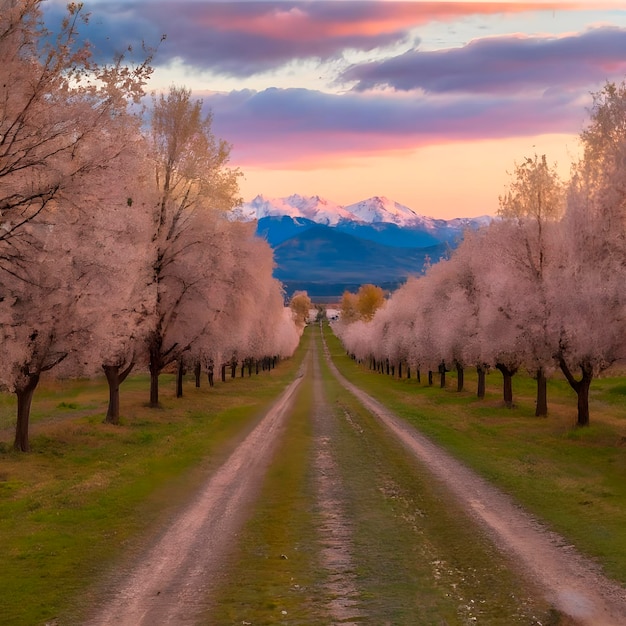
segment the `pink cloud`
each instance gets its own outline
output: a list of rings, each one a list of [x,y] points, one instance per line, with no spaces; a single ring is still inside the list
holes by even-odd
[[[413,28],[435,21],[451,21],[470,15],[516,14],[531,11],[583,8],[584,3],[536,2],[411,2],[316,0],[312,2],[292,1],[177,2],[151,1],[120,2],[112,0],[94,4],[92,22],[88,35],[100,55],[124,50],[129,43],[138,48],[142,40],[156,44],[164,32],[168,37],[155,59],[156,64],[165,64],[176,57],[186,65],[199,69],[205,68],[231,76],[245,76],[279,67],[295,59],[315,58],[325,60],[335,58],[347,48],[366,51],[406,40]],[[49,19],[58,19],[59,6],[53,3],[48,9]]]
[[[261,92],[244,91],[206,97],[204,104],[214,112],[214,127],[217,134],[233,144],[233,155],[238,165],[292,168],[296,169],[316,164],[325,164],[354,156],[414,149],[421,146],[453,142],[528,136],[545,133],[576,133],[580,130],[585,111],[578,98],[568,93],[553,93],[539,97],[505,96],[425,99],[353,93],[336,95],[301,89],[269,89]]]

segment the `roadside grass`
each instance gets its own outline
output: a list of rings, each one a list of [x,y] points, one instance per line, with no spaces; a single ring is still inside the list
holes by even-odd
[[[507,409],[502,404],[501,375],[496,371],[488,375],[486,397],[482,400],[476,397],[476,374],[468,371],[465,376],[465,391],[457,393],[455,372],[448,373],[446,389],[439,389],[439,375],[434,376],[434,386],[428,387],[424,371],[421,384],[415,378],[398,380],[358,365],[347,356],[338,339],[325,326],[324,333],[334,362],[346,378],[369,393],[501,488],[512,495],[524,506],[601,564],[607,574],[622,583],[626,583],[626,454],[626,382],[622,376],[607,376],[592,382],[590,403],[591,426],[583,428],[576,427],[576,398],[566,381],[555,375],[548,385],[549,417],[540,419],[534,416],[535,380],[519,372],[513,379],[515,408]]]
[[[331,622],[324,610],[322,582],[323,572],[317,561],[318,539],[315,522],[315,498],[311,481],[311,462],[312,431],[309,417],[312,400],[312,384],[310,377],[303,382],[295,400],[293,411],[266,477],[253,513],[240,534],[236,552],[221,583],[206,623],[215,624],[253,624],[257,626],[276,624],[326,625]]]
[[[296,373],[305,351],[302,347],[292,359],[281,362],[276,369],[250,377],[230,379],[210,389],[205,379],[197,390],[191,377],[186,381],[184,398],[174,398],[174,377],[162,375],[161,408],[147,408],[149,380],[144,374],[130,377],[121,388],[122,417],[120,426],[103,424],[108,395],[106,381],[42,381],[33,401],[34,417],[31,433],[32,453],[17,453],[12,450],[14,404],[9,396],[0,395],[0,491],[0,551],[3,555],[0,577],[3,599],[0,608],[0,624],[42,624],[62,615],[61,624],[78,623],[83,610],[88,610],[94,583],[114,564],[130,558],[186,500],[209,472],[220,465]]]
[[[345,502],[355,523],[354,528],[355,562],[357,566],[357,585],[361,590],[367,623],[403,625],[478,624],[500,625],[561,624],[560,616],[549,607],[538,590],[512,573],[509,563],[441,488],[440,484],[429,480],[422,467],[352,395],[345,392],[323,363],[323,370],[328,397],[334,406],[341,432],[334,442],[341,465],[344,483],[348,486]]]

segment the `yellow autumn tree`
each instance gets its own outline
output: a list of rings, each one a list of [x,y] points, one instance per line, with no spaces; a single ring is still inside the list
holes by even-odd
[[[305,326],[312,306],[311,300],[306,291],[295,291],[290,301],[289,305],[293,313],[296,324],[301,328]]]
[[[360,287],[356,294],[357,302],[357,309],[359,314],[359,318],[364,321],[370,321],[376,312],[383,304],[385,299],[383,289],[372,284],[365,284]]]
[[[364,284],[358,290],[356,294],[345,290],[340,303],[341,313],[341,319],[346,323],[351,323],[358,320],[369,321],[372,319],[376,311],[381,307],[385,300],[383,290],[379,287],[372,284]]]

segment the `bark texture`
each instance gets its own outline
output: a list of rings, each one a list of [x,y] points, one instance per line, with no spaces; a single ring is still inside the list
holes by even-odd
[[[17,398],[17,418],[14,445],[14,449],[18,451],[25,452],[30,451],[29,438],[29,419],[33,395],[39,381],[40,376],[37,372],[36,374],[27,374],[25,383],[15,390]]]

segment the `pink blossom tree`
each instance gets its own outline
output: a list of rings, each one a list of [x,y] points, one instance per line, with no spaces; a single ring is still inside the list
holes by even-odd
[[[56,367],[63,361],[71,361],[71,367],[76,367],[77,352],[89,339],[88,331],[77,323],[75,313],[77,304],[81,298],[82,274],[80,266],[75,264],[72,255],[72,243],[65,228],[59,238],[54,226],[38,224],[33,220],[23,228],[31,240],[38,244],[32,247],[28,265],[23,268],[18,277],[6,272],[2,277],[2,287],[3,297],[0,308],[3,354],[0,370],[0,385],[17,396],[17,413],[14,446],[19,451],[30,451],[29,428],[30,412],[33,396],[42,374]]]
[[[547,273],[554,270],[560,259],[557,251],[556,230],[564,209],[564,187],[556,170],[556,166],[550,167],[544,154],[541,158],[536,155],[517,164],[506,194],[500,197],[500,215],[507,223],[506,241],[498,247],[510,285],[509,290],[518,294],[512,299],[507,299],[508,307],[506,313],[522,331],[520,350],[525,364],[533,373],[537,381],[536,416],[546,416],[548,411],[546,371],[553,367],[555,349],[553,337],[550,332],[551,314],[547,291]]]
[[[558,335],[558,360],[563,373],[577,395],[578,414],[577,423],[582,426],[589,425],[589,390],[593,377],[626,354],[624,316],[626,297],[620,278],[626,263],[626,188],[624,184],[626,173],[626,84],[617,85],[609,83],[594,98],[590,122],[581,135],[583,158],[575,165],[568,193],[566,214],[563,220],[562,270],[554,279],[553,292],[560,315],[560,326],[554,330]]]
[[[0,305],[5,349],[1,374],[2,384],[19,396],[15,448],[28,451],[29,412],[34,391],[42,373],[62,364],[67,373],[77,373],[90,359],[82,349],[91,341],[94,317],[82,319],[78,313],[86,305],[89,281],[96,275],[94,247],[106,246],[95,238],[104,233],[87,229],[87,220],[104,210],[101,191],[119,179],[138,136],[139,120],[129,113],[129,106],[138,102],[150,72],[149,59],[134,69],[120,57],[110,66],[100,66],[91,59],[88,47],[76,45],[78,24],[87,21],[80,4],[71,3],[56,38],[41,26],[40,0],[23,0],[0,3],[0,211],[0,284],[5,297]],[[110,199],[111,205],[117,205],[118,197]]]
[[[84,373],[94,374],[94,367],[104,373],[109,387],[109,401],[105,422],[118,424],[120,415],[120,386],[131,372],[138,361],[146,358],[145,343],[153,321],[150,312],[154,297],[154,285],[151,281],[151,255],[152,218],[155,198],[150,192],[148,163],[145,157],[146,146],[132,117],[126,129],[116,171],[103,170],[80,197],[81,205],[90,207],[90,211],[81,213],[78,221],[70,227],[78,232],[72,252],[75,263],[80,263],[83,269],[82,296],[75,315],[81,325],[90,328],[90,349],[89,370]],[[136,140],[132,145],[127,138],[134,132]]]
[[[120,147],[102,139],[113,126],[125,123],[123,115],[129,102],[138,102],[143,94],[143,87],[151,72],[150,57],[134,68],[121,57],[111,65],[98,65],[91,57],[89,47],[77,45],[78,26],[89,20],[80,3],[70,3],[58,34],[50,33],[42,25],[41,0],[1,0],[0,5],[0,155],[0,268],[13,273],[19,272],[30,242],[26,224],[52,210],[54,201],[68,202],[87,185],[86,177],[117,158]],[[100,143],[100,151],[90,148]]]
[[[151,381],[150,406],[158,406],[158,378],[164,367],[181,359],[204,333],[216,314],[212,300],[213,284],[211,267],[215,262],[223,227],[219,223],[224,213],[239,202],[237,180],[239,173],[227,167],[230,148],[224,141],[216,140],[212,132],[212,115],[202,115],[202,100],[192,101],[189,89],[171,87],[168,93],[154,98],[150,136],[158,198],[154,216],[152,282],[155,286],[154,325],[148,341]]]

